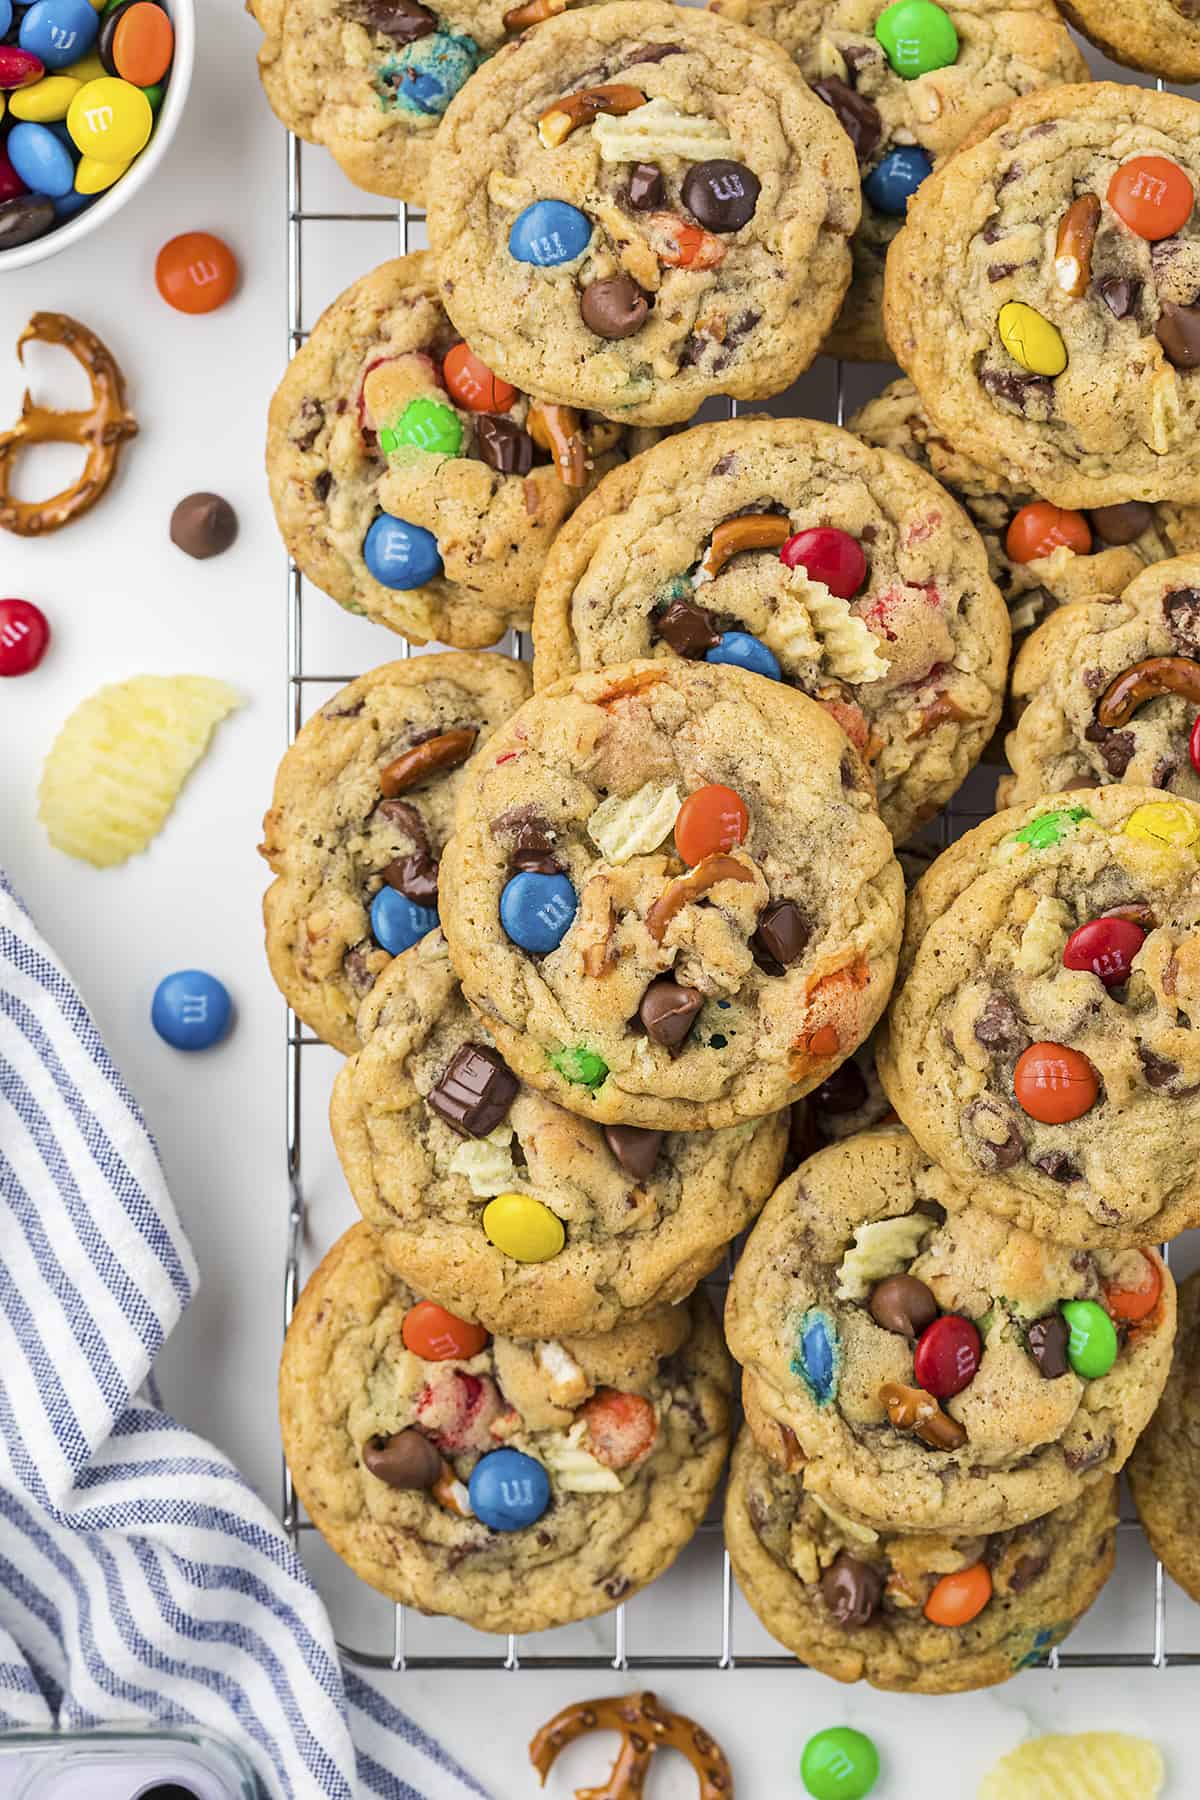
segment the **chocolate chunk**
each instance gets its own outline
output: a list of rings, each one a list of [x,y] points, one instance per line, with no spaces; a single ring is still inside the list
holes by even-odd
[[[1024,1142],[1017,1122],[1011,1113],[994,1100],[983,1098],[973,1101],[963,1114],[963,1123],[970,1129],[972,1141],[970,1147],[976,1160],[982,1168],[989,1172],[1005,1170],[1014,1166],[1024,1155]],[[999,1138],[1000,1130],[1006,1134]]]
[[[375,809],[377,816],[406,833],[418,847],[428,852],[429,848],[427,833],[422,817],[414,805],[399,798],[382,799]]]
[[[688,1035],[703,1004],[703,996],[699,990],[676,982],[671,976],[664,975],[652,982],[643,996],[638,1009],[638,1017],[650,1040],[674,1052],[679,1049]]]
[[[220,554],[229,548],[238,536],[238,522],[234,510],[226,500],[214,493],[197,492],[181,500],[173,511],[169,529],[171,541],[180,549],[193,558],[203,560]]]
[[[680,193],[683,203],[704,228],[716,233],[733,233],[743,228],[754,215],[760,194],[760,182],[750,169],[738,162],[726,159],[716,159],[691,165],[683,180]]]
[[[847,1116],[865,1105],[869,1091],[866,1079],[856,1062],[850,1058],[816,1088],[810,1097],[810,1103],[818,1111],[834,1116]]]
[[[327,500],[333,485],[332,472],[326,469],[319,472],[311,484],[313,493],[318,502],[322,504]]]
[[[533,466],[534,446],[532,438],[511,419],[485,414],[475,419],[476,439],[480,460],[499,474],[525,476]]]
[[[635,281],[627,273],[592,281],[583,291],[580,302],[580,311],[584,324],[596,335],[607,340],[620,340],[635,334],[645,322],[649,309],[649,302]]]
[[[988,281],[994,284],[1006,279],[1015,272],[1018,267],[1024,266],[1009,262],[989,264],[986,271]]]
[[[1169,362],[1177,368],[1192,369],[1200,366],[1200,307],[1180,305],[1163,299],[1160,303],[1160,315],[1155,327],[1155,334]]]
[[[1142,283],[1140,278],[1109,276],[1099,281],[1098,286],[1102,298],[1115,318],[1122,319],[1132,314],[1135,310],[1141,297]]]
[[[789,899],[769,903],[759,915],[756,929],[749,942],[756,962],[766,973],[779,974],[801,956],[812,934],[812,926],[798,905]]]
[[[365,708],[365,701],[362,697],[357,700],[347,707],[327,707],[322,709],[321,716],[330,720],[359,717]]]
[[[1172,1098],[1189,1098],[1199,1091],[1196,1085],[1178,1086],[1178,1078],[1182,1072],[1179,1064],[1152,1051],[1146,1045],[1138,1043],[1137,1052],[1147,1085],[1155,1091],[1164,1093]]]
[[[1175,646],[1183,653],[1200,657],[1200,590],[1193,588],[1182,588],[1165,595],[1162,603],[1165,621]]]
[[[640,1182],[648,1179],[655,1165],[664,1135],[664,1132],[621,1125],[605,1125],[604,1136],[610,1150],[621,1168]]]
[[[1049,415],[1053,410],[1053,384],[1047,377],[1035,375],[1019,375],[1009,369],[985,369],[980,372],[979,379],[983,387],[994,399],[1006,402],[1025,415],[1032,409],[1035,413]]]
[[[320,434],[325,418],[324,405],[313,396],[306,396],[298,408],[296,415],[296,425],[301,428],[292,432],[292,441],[297,448],[303,451],[311,450]]]
[[[1067,1373],[1069,1365],[1067,1355],[1070,1332],[1062,1313],[1055,1311],[1033,1322],[1028,1328],[1026,1336],[1028,1348],[1042,1376],[1047,1379],[1056,1379]]]
[[[738,460],[736,452],[725,452],[712,467],[710,472],[715,478],[732,472],[738,465]]]
[[[388,1436],[371,1438],[362,1446],[362,1460],[367,1471],[390,1487],[402,1490],[429,1490],[437,1480],[442,1470],[442,1458],[436,1447],[418,1430],[410,1428]]]
[[[359,0],[354,12],[360,21],[379,34],[388,37],[397,44],[405,45],[437,31],[438,20],[435,14],[416,0]]]
[[[662,206],[665,192],[663,176],[658,166],[650,163],[637,163],[632,170],[628,186],[628,197],[630,206],[639,211],[653,210]]]
[[[856,790],[859,784],[857,770],[853,758],[845,753],[840,760],[839,769],[839,775],[842,786],[848,790]]]
[[[551,840],[543,829],[531,821],[527,821],[518,826],[509,858],[509,867],[512,872],[528,871],[544,874],[558,874],[564,872],[564,865],[554,853]]]
[[[1047,1569],[1050,1559],[1047,1553],[1022,1556],[1016,1563],[1008,1579],[1008,1588],[1011,1593],[1019,1595],[1027,1590]]]
[[[883,1329],[914,1341],[938,1315],[938,1306],[932,1292],[924,1282],[908,1274],[897,1274],[886,1277],[876,1284],[869,1297],[868,1309],[875,1322]]]
[[[375,978],[362,951],[356,947],[346,952],[343,961],[343,969],[356,996],[361,998],[371,991]]]
[[[1060,1150],[1051,1150],[1032,1159],[1033,1165],[1050,1178],[1064,1184],[1070,1183],[1082,1179],[1081,1171],[1068,1155]]]
[[[1106,769],[1115,780],[1121,780],[1135,752],[1136,742],[1133,732],[1128,730],[1112,731],[1094,722],[1083,731],[1085,739],[1096,744]]]
[[[476,1042],[461,1045],[427,1097],[429,1107],[462,1136],[485,1137],[503,1120],[518,1091],[518,1082],[496,1050]]]
[[[1014,1056],[1019,1055],[1032,1041],[1025,1030],[1014,1006],[1007,996],[994,990],[989,996],[975,1023],[974,1034],[978,1042],[990,1050]]]
[[[820,1585],[823,1600],[833,1622],[844,1629],[858,1629],[868,1624],[878,1609],[882,1598],[883,1584],[881,1571],[842,1550],[822,1575]]]
[[[1156,762],[1152,774],[1151,785],[1156,788],[1168,791],[1172,780],[1179,771],[1178,763],[1170,758],[1160,757]]]
[[[813,83],[813,90],[832,110],[849,137],[860,162],[867,160],[882,136],[882,122],[880,113],[873,103],[835,76],[831,76]]]
[[[684,599],[674,599],[662,613],[654,616],[652,622],[654,635],[667,643],[678,655],[690,659],[702,659],[707,651],[718,644],[720,637],[708,612]]]
[[[1144,502],[1132,501],[1091,509],[1087,516],[1095,533],[1104,543],[1112,545],[1127,545],[1147,531],[1154,523],[1153,507]]]
[[[383,881],[417,905],[437,910],[438,901],[438,863],[425,852],[420,851],[390,862],[382,872]]]
[[[1066,1468],[1072,1472],[1085,1472],[1105,1462],[1112,1454],[1114,1447],[1114,1441],[1111,1435],[1104,1438],[1095,1440],[1077,1449],[1073,1448],[1064,1449],[1063,1461]]]
[[[641,65],[658,64],[670,57],[684,53],[682,45],[668,42],[659,44],[648,44],[637,47],[616,67],[620,71]]]

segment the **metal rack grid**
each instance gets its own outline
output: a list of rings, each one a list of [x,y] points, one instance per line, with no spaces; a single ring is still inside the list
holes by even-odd
[[[711,1654],[631,1653],[627,1648],[627,1605],[620,1602],[612,1611],[610,1653],[522,1655],[516,1635],[494,1640],[490,1634],[478,1634],[480,1644],[504,1644],[493,1653],[413,1655],[407,1649],[406,1607],[395,1605],[391,1653],[368,1650],[339,1640],[340,1655],[357,1666],[381,1671],[432,1670],[541,1670],[654,1671],[800,1668],[795,1658],[785,1653],[736,1655],[734,1640],[734,1584],[729,1554],[722,1549],[720,1573],[720,1649]],[[423,222],[424,214],[401,203],[354,211],[305,211],[303,201],[303,144],[289,132],[286,145],[287,233],[287,355],[289,359],[307,336],[304,315],[304,227],[310,224],[395,225],[398,255],[409,252],[412,225]],[[321,1043],[288,1008],[286,1015],[286,1161],[289,1202],[284,1281],[284,1327],[290,1322],[299,1293],[307,1211],[301,1130],[306,1052]],[[1154,1562],[1152,1621],[1148,1649],[1082,1652],[1052,1650],[1036,1667],[1053,1670],[1080,1668],[1155,1668],[1200,1666],[1200,1651],[1168,1652],[1166,1588],[1163,1566]],[[294,561],[287,560],[287,743],[292,744],[304,721],[305,687],[339,688],[355,678],[355,673],[312,672],[304,664],[304,581]],[[974,806],[966,793],[959,793],[926,834],[940,850],[990,814],[987,805]],[[282,1518],[295,1546],[316,1527],[303,1514],[285,1461],[282,1466]],[[832,420],[845,423],[844,365],[833,362]],[[532,653],[527,633],[512,631],[496,646],[527,661]],[[733,1267],[733,1250],[708,1284],[719,1305]],[[1141,1532],[1136,1517],[1123,1513],[1118,1529],[1121,1534]],[[711,1517],[699,1528],[701,1537],[721,1534],[720,1519]],[[388,652],[402,659],[413,653],[406,641],[398,636]],[[737,416],[737,402],[727,401],[727,416]]]

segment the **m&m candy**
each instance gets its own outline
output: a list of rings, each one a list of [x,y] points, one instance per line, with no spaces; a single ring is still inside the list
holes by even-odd
[[[1162,1292],[1162,1267],[1157,1257],[1143,1250],[1130,1253],[1130,1259],[1137,1263],[1136,1275],[1129,1275],[1123,1265],[1119,1278],[1104,1288],[1105,1305],[1110,1315],[1127,1323],[1133,1323],[1145,1319],[1155,1310]]]
[[[899,146],[886,154],[863,181],[863,193],[871,205],[879,212],[889,216],[904,217],[912,196],[933,171],[932,159],[918,146]]]
[[[883,48],[893,70],[905,79],[910,80],[956,62],[960,43],[950,14],[932,0],[898,0],[880,14],[875,23],[875,37]]]
[[[803,1783],[812,1800],[865,1800],[874,1788],[880,1773],[879,1754],[872,1740],[863,1733],[851,1727],[839,1726],[825,1729],[809,1738],[802,1753],[800,1771]]]
[[[474,1515],[490,1530],[512,1533],[536,1522],[547,1510],[551,1498],[549,1477],[543,1465],[524,1453],[508,1448],[488,1452],[476,1463],[469,1480],[469,1498]]]
[[[961,1627],[977,1617],[989,1603],[993,1592],[992,1576],[986,1564],[979,1562],[961,1570],[954,1571],[942,1577],[934,1586],[925,1604],[924,1615],[933,1624],[948,1628]]]
[[[802,1318],[799,1326],[796,1351],[791,1367],[805,1384],[819,1408],[826,1406],[835,1398],[838,1389],[841,1365],[840,1339],[834,1322],[829,1313],[819,1308],[812,1308]]]
[[[517,390],[494,374],[464,341],[454,345],[444,358],[442,372],[447,389],[456,403],[470,411],[486,413],[500,413],[508,411],[517,397]]]
[[[375,896],[370,907],[371,930],[376,942],[390,954],[397,955],[418,942],[439,924],[439,915],[435,909],[419,905],[397,890],[385,884]]]
[[[1001,307],[998,319],[998,331],[1005,349],[1021,366],[1031,373],[1051,377],[1061,374],[1067,365],[1068,355],[1062,336],[1054,325],[1033,308],[1021,302],[1009,302]]]
[[[45,72],[44,66],[40,58],[30,51],[12,45],[0,45],[0,91],[12,91],[33,85],[41,80]]]
[[[684,800],[676,817],[674,832],[676,849],[685,863],[693,867],[707,857],[730,850],[744,841],[749,829],[749,814],[745,803],[735,791],[720,784],[710,784],[696,790]]]
[[[569,878],[563,874],[549,874],[525,870],[509,879],[502,892],[499,905],[500,922],[510,940],[531,954],[548,954],[560,944],[575,917],[579,899]]]
[[[382,513],[372,524],[364,539],[363,556],[369,572],[382,585],[394,590],[410,590],[430,582],[442,573],[442,561],[435,536],[424,528]]]
[[[1174,162],[1161,156],[1139,156],[1121,165],[1111,178],[1107,192],[1109,206],[1134,234],[1150,242],[1176,235],[1191,216],[1195,197],[1192,185],[1184,171]]]
[[[401,1328],[401,1335],[405,1348],[425,1361],[470,1360],[481,1352],[489,1340],[489,1333],[478,1324],[462,1319],[429,1300],[420,1300],[406,1313]]]
[[[105,191],[116,183],[127,170],[128,164],[106,162],[90,156],[82,156],[75,169],[75,189],[81,195],[90,197]]]
[[[98,30],[98,16],[88,0],[35,0],[22,17],[18,37],[19,46],[38,57],[47,69],[56,71],[67,67],[88,53],[96,41]]]
[[[522,1263],[540,1263],[557,1255],[565,1243],[565,1230],[561,1220],[544,1204],[531,1196],[517,1193],[504,1193],[492,1199],[482,1212],[483,1231],[492,1244],[505,1254]]]
[[[780,550],[780,558],[788,568],[803,568],[811,579],[820,582],[840,598],[850,600],[859,592],[866,578],[867,570],[866,558],[859,541],[846,532],[830,526],[801,530],[789,537]]]
[[[914,1376],[919,1386],[939,1399],[949,1398],[959,1393],[971,1382],[978,1370],[981,1357],[980,1333],[971,1321],[957,1314],[947,1314],[930,1323],[918,1339],[914,1355]]]
[[[120,6],[106,15],[99,38],[99,52],[105,67],[128,82],[145,89],[160,81],[170,67],[174,50],[174,35],[170,19],[163,7],[150,0],[128,0],[127,4]]]
[[[45,616],[40,609],[28,601],[17,598],[0,599],[0,678],[21,676],[32,672],[42,660],[50,641],[50,629]]]
[[[1083,513],[1058,508],[1046,502],[1037,501],[1020,508],[1009,525],[1005,541],[1006,552],[1011,561],[1022,564],[1051,555],[1055,549],[1064,546],[1077,555],[1088,555],[1092,547],[1092,533]]]
[[[782,680],[782,669],[775,655],[762,640],[749,633],[741,631],[729,631],[722,634],[717,644],[706,652],[705,660],[710,663],[738,667],[776,681]]]
[[[1124,984],[1129,978],[1133,961],[1145,941],[1146,932],[1133,921],[1117,917],[1104,917],[1087,922],[1076,929],[1067,940],[1062,957],[1064,968],[1093,972],[1107,989]]]
[[[1016,1061],[1013,1079],[1015,1097],[1026,1114],[1039,1122],[1057,1124],[1071,1122],[1085,1115],[1096,1102],[1100,1085],[1096,1071],[1087,1057],[1072,1048],[1051,1042],[1039,1042],[1029,1046]]]
[[[31,87],[15,91],[9,98],[8,107],[11,118],[40,123],[55,123],[65,120],[71,100],[83,84],[70,74],[47,75]]]
[[[540,200],[524,208],[515,219],[509,233],[509,252],[515,260],[541,267],[557,266],[575,259],[585,250],[592,236],[592,224],[581,211],[568,203],[557,200]]]
[[[207,972],[193,969],[178,971],[164,978],[157,987],[152,1001],[151,1020],[158,1035],[174,1048],[190,1052],[211,1048],[227,1034],[232,1018],[232,1001],[224,984]]]
[[[435,31],[405,45],[380,72],[400,111],[427,117],[437,117],[444,113],[452,99],[474,71],[481,59],[478,46],[471,37],[443,31]]]
[[[1193,811],[1176,802],[1153,802],[1137,806],[1124,825],[1124,835],[1162,849],[1186,848],[1192,846],[1200,834],[1200,826]]]
[[[0,204],[23,195],[27,192],[25,185],[12,166],[5,149],[0,145]]]
[[[139,154],[149,140],[153,127],[153,114],[148,101],[140,89],[122,80],[106,76],[84,84],[71,100],[67,115],[67,128],[74,143],[81,153],[107,163],[126,164]]]
[[[75,162],[70,152],[52,130],[42,124],[24,121],[15,125],[9,134],[6,146],[11,166],[28,189],[35,193],[55,198],[64,196],[72,191],[75,180]]]
[[[156,258],[155,279],[160,296],[176,310],[191,314],[202,314],[216,310],[230,299],[237,285],[239,272],[237,260],[229,245],[211,233],[197,231],[180,234],[163,245]]]
[[[430,453],[452,456],[458,455],[462,443],[463,429],[461,421],[452,408],[430,399],[415,398],[408,403],[398,421],[390,427],[383,427],[379,434],[380,447],[385,456],[402,445],[415,447]]]
[[[1109,1371],[1116,1359],[1119,1347],[1116,1329],[1108,1313],[1097,1302],[1085,1300],[1065,1301],[1060,1309],[1070,1331],[1067,1353],[1072,1370],[1083,1379],[1097,1379]]]

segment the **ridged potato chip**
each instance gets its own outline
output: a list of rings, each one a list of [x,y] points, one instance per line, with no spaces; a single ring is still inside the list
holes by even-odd
[[[1116,1732],[1087,1732],[1075,1734],[1047,1735],[1028,1741],[1002,1759],[981,1782],[977,1800],[1157,1800],[1166,1774],[1159,1747],[1147,1740]]]
[[[39,816],[56,848],[98,867],[116,866],[147,847],[166,821],[191,770],[205,753],[215,726],[241,703],[240,696],[226,683],[210,677],[144,675],[102,688],[75,708],[62,727],[46,759],[39,790]]]

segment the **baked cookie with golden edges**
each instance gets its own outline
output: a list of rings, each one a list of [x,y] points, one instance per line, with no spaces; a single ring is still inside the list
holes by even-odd
[[[1200,81],[1200,9],[1195,0],[1119,0],[1061,0],[1061,12],[1111,60],[1184,84]]]
[[[532,1344],[488,1334],[423,1302],[388,1272],[371,1230],[361,1224],[342,1236],[304,1287],[288,1332],[281,1365],[279,1396],[284,1449],[303,1509],[332,1548],[362,1578],[392,1600],[495,1632],[533,1632],[603,1613],[665,1571],[697,1530],[716,1487],[729,1443],[730,1366],[712,1310],[702,1296],[605,1335]]]
[[[1200,1600],[1200,1551],[1193,1523],[1196,1496],[1200,1489],[1200,1431],[1197,1427],[1197,1370],[1200,1365],[1200,1275],[1198,1271],[1179,1284],[1178,1293],[1178,1324],[1173,1363],[1159,1406],[1134,1451],[1128,1470],[1130,1486],[1141,1522],[1155,1553],[1171,1577],[1195,1600]]]

